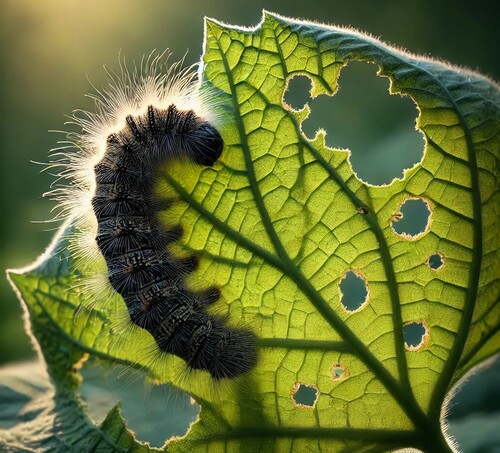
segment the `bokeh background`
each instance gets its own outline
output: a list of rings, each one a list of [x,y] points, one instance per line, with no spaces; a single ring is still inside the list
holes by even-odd
[[[496,80],[500,79],[500,61],[498,57],[498,23],[500,7],[498,2],[478,2],[474,5],[466,0],[376,1],[278,0],[238,2],[233,0],[1,0],[0,5],[0,185],[0,269],[21,267],[29,263],[41,253],[49,243],[57,224],[40,222],[51,218],[52,203],[41,195],[49,189],[53,177],[40,171],[43,167],[30,162],[47,162],[47,153],[62,136],[48,131],[64,129],[65,118],[74,108],[92,109],[92,102],[82,95],[92,90],[88,78],[97,86],[105,82],[103,64],[116,68],[120,50],[130,62],[155,49],[169,49],[180,59],[189,48],[186,63],[196,63],[202,52],[204,15],[230,24],[252,26],[260,22],[262,8],[281,14],[326,23],[352,26],[418,54],[435,56],[485,73]],[[334,99],[318,99],[311,103],[313,114],[304,126],[305,133],[311,136],[318,127],[327,128],[329,144],[353,149],[354,168],[363,178],[375,183],[388,182],[420,158],[422,139],[412,128],[416,112],[410,100],[387,96],[387,80],[375,77],[376,68],[360,63],[348,67],[340,79],[341,91]],[[0,365],[35,357],[22,326],[22,311],[2,272],[0,276]],[[471,412],[484,428],[485,422],[476,417],[489,416],[500,408],[500,392],[495,381],[500,375],[498,361],[481,383],[462,393],[462,403],[455,412],[457,420],[471,420]],[[307,99],[307,84],[297,80],[287,98],[290,104],[299,108]],[[471,449],[467,451],[499,451],[492,443],[488,449]],[[390,153],[382,158],[377,151]]]

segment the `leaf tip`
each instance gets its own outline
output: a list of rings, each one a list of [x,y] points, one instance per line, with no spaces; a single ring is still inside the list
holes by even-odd
[[[220,22],[213,18],[212,17],[204,16],[204,31],[205,41],[210,33],[211,35],[215,34],[213,32],[215,28],[220,28],[221,24]]]
[[[23,270],[21,269],[6,269],[5,272],[6,278],[8,282],[13,289],[15,291],[16,291],[18,286],[17,283],[19,283],[20,278],[23,274]]]
[[[262,22],[269,21],[280,22],[287,19],[286,17],[270,11],[263,8],[262,13]]]
[[[275,15],[275,14],[269,11],[270,10],[263,9],[262,12],[262,21],[267,21],[265,20],[273,19]]]

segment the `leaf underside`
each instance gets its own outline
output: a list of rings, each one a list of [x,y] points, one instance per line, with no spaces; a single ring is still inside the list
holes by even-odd
[[[27,272],[11,272],[10,278],[27,306],[33,330],[56,386],[67,399],[78,385],[73,367],[85,352],[113,361],[148,368],[155,379],[170,381],[192,393],[202,406],[200,418],[185,438],[169,442],[166,451],[340,451],[376,452],[412,446],[427,451],[447,451],[440,427],[441,410],[447,393],[471,368],[499,351],[499,224],[498,157],[500,146],[500,96],[497,85],[478,74],[408,55],[354,31],[295,21],[267,13],[255,30],[242,30],[207,20],[203,80],[227,95],[229,110],[220,129],[226,146],[214,168],[186,169],[180,164],[166,169],[161,184],[177,200],[165,213],[165,222],[183,225],[184,235],[178,253],[197,253],[201,265],[189,281],[193,288],[219,284],[223,298],[213,310],[227,312],[230,324],[249,326],[259,337],[259,361],[254,370],[234,383],[217,385],[202,372],[185,374],[181,360],[168,356],[152,362],[144,352],[154,349],[154,340],[137,329],[113,330],[124,304],[119,300],[73,315],[85,295],[71,289],[78,285],[82,272],[72,269],[70,252],[48,256]],[[423,160],[387,187],[369,186],[358,179],[351,168],[348,152],[325,147],[323,132],[309,141],[299,129],[309,110],[293,111],[282,101],[289,79],[299,73],[313,81],[312,96],[335,94],[340,71],[351,60],[374,62],[391,82],[391,92],[410,96],[420,110],[416,125],[426,139]],[[428,207],[430,216],[426,232],[413,238],[396,234],[392,227],[395,216],[406,199],[422,199]],[[349,313],[343,306],[339,284],[350,270],[366,283],[367,299],[360,309]],[[421,346],[405,348],[404,325],[419,322],[427,331]],[[297,391],[311,389],[314,401],[300,404]],[[437,270],[430,268],[428,259],[439,253],[445,265]],[[124,451],[110,443],[101,451]]]

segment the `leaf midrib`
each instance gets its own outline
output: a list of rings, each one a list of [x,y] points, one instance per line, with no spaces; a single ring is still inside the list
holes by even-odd
[[[374,234],[379,245],[379,252],[381,256],[390,296],[394,336],[394,344],[396,355],[399,379],[402,387],[402,391],[408,395],[409,400],[417,406],[419,406],[415,398],[410,384],[405,351],[404,347],[403,324],[399,294],[394,269],[387,242],[381,228],[374,218],[372,210],[368,209],[368,213],[363,216],[369,227]],[[307,148],[328,174],[332,177],[347,196],[351,202],[355,210],[362,208],[367,208],[366,203],[362,202],[341,177],[334,168],[330,166],[317,150],[304,137],[296,118],[292,116],[297,136],[300,138],[301,144]],[[276,31],[273,27],[273,34],[282,66],[285,70],[285,78],[288,72],[286,62],[283,57],[278,39],[276,35]],[[320,64],[319,76],[324,86],[330,86],[327,82],[323,80],[322,72],[323,68]],[[332,93],[332,89],[328,89],[328,93]],[[348,61],[344,61],[344,66]]]

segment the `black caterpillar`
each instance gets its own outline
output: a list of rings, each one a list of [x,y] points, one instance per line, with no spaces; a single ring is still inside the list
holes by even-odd
[[[157,218],[159,211],[168,207],[154,196],[154,184],[156,171],[164,161],[185,156],[195,164],[212,166],[219,157],[223,148],[223,140],[217,130],[192,110],[180,111],[172,104],[166,110],[149,105],[146,114],[126,117],[126,125],[121,131],[108,135],[104,157],[95,167],[96,191],[91,203],[98,223],[97,244],[106,261],[109,281],[114,289],[123,297],[132,322],[151,333],[161,351],[173,354],[183,359],[191,369],[208,371],[214,379],[236,377],[250,370],[256,363],[255,336],[250,330],[226,327],[225,319],[207,314],[205,308],[220,298],[220,292],[215,286],[200,292],[193,292],[186,287],[185,278],[197,265],[197,258],[177,259],[168,250],[168,245],[180,239],[183,230],[179,226],[169,231],[163,230]]]

